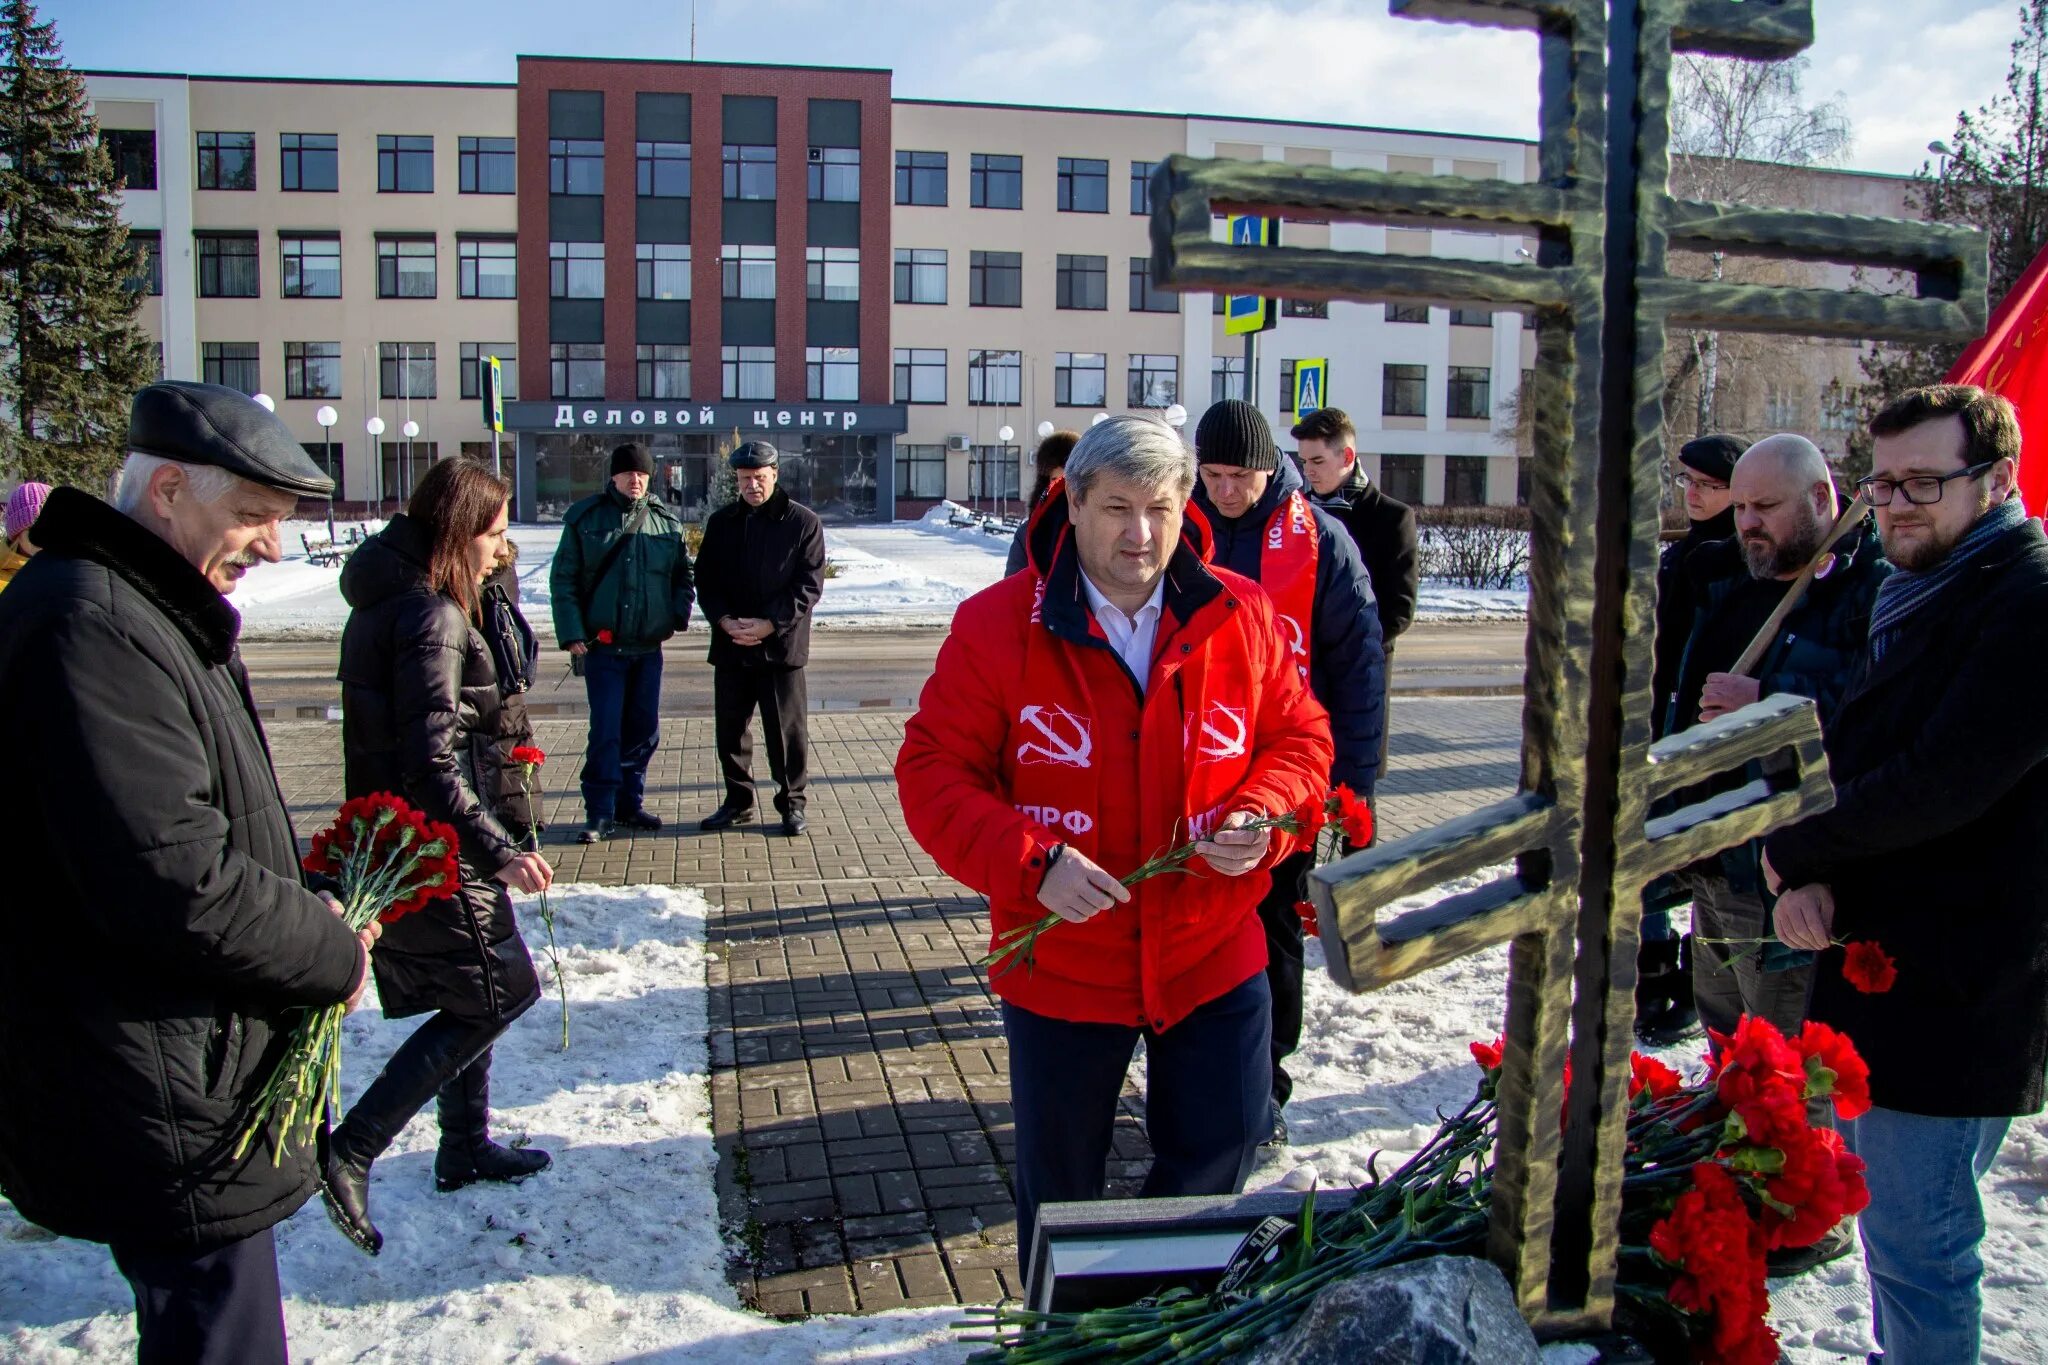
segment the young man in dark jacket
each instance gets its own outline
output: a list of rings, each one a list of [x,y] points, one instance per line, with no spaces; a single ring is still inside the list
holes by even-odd
[[[586,760],[581,777],[587,822],[577,841],[590,845],[609,837],[615,828],[659,830],[662,821],[644,808],[645,772],[659,741],[658,717],[664,640],[687,627],[694,594],[691,564],[679,520],[648,490],[655,464],[645,446],[628,443],[613,450],[609,488],[575,503],[564,516],[562,536],[550,573],[552,611],[559,645],[581,659],[590,708]]]
[[[749,726],[757,709],[762,716],[770,771],[779,788],[775,800],[784,836],[796,837],[806,832],[805,791],[808,769],[806,679],[812,612],[824,589],[825,542],[821,520],[777,487],[779,453],[770,442],[757,441],[742,444],[730,454],[740,498],[710,515],[700,548],[698,584],[705,616],[713,627],[708,659],[714,669],[715,736],[727,793],[721,806],[700,823],[705,831],[718,831],[750,816],[755,802]]]
[[[138,393],[114,507],[68,487],[54,490],[34,531],[41,550],[0,597],[0,709],[15,719],[9,758],[29,779],[0,785],[0,851],[11,871],[9,928],[0,961],[0,1189],[24,1218],[63,1235],[106,1243],[135,1293],[140,1360],[284,1365],[286,1347],[273,1233],[316,1189],[314,1153],[303,1147],[273,1159],[274,1130],[234,1152],[299,1011],[360,999],[375,927],[359,939],[302,880],[297,844],[235,646],[240,620],[225,598],[247,570],[281,559],[278,519],[332,487],[279,419],[231,388],[172,381]]]
[[[1340,522],[1310,504],[1292,464],[1281,459],[1265,417],[1257,408],[1238,399],[1212,405],[1197,425],[1195,452],[1199,473],[1192,500],[1211,525],[1213,562],[1259,582],[1273,600],[1284,642],[1313,695],[1328,710],[1335,752],[1330,778],[1369,798],[1377,780],[1384,728],[1385,660],[1373,589],[1356,547]],[[1272,1000],[1274,1143],[1285,1144],[1284,1107],[1293,1086],[1281,1063],[1298,1045],[1302,1018],[1303,930],[1297,910],[1314,850],[1304,850],[1276,865],[1259,913],[1267,931]],[[1227,717],[1204,718],[1197,724],[1197,737],[1217,748],[1241,742]]]
[[[1888,1363],[1972,1362],[1980,1355],[1983,1214],[1978,1189],[2013,1119],[2042,1111],[2048,1049],[2048,710],[2032,698],[2048,666],[2048,539],[2016,497],[2020,431],[2010,403],[1975,387],[1943,385],[1904,393],[1873,419],[1873,474],[1862,483],[1895,572],[1884,583],[1872,612],[1868,651],[1825,736],[1836,801],[1833,808],[1767,837],[1766,878],[1786,888],[1775,908],[1776,934],[1790,946],[1821,952],[1809,1014],[1847,1033],[1870,1067],[1873,1109],[1839,1127],[1865,1166],[1871,1202],[1860,1220],[1880,1351]],[[1872,978],[1860,960],[1875,950],[1895,964]]]

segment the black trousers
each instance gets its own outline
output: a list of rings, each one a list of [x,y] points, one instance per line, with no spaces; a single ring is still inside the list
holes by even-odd
[[[715,738],[726,789],[725,805],[736,810],[749,810],[755,805],[755,785],[751,768],[752,743],[749,726],[757,709],[761,714],[770,773],[779,788],[774,807],[785,816],[804,809],[808,764],[806,672],[801,668],[753,667],[718,667],[714,669],[714,718]]]
[[[1273,866],[1271,887],[1258,909],[1265,930],[1269,960],[1266,972],[1271,998],[1270,1054],[1273,1108],[1277,1112],[1291,1097],[1292,1081],[1281,1062],[1298,1048],[1302,1029],[1304,981],[1304,934],[1296,903],[1303,898],[1305,876],[1313,864],[1313,854],[1305,851],[1292,855]]]
[[[273,1229],[266,1230],[206,1253],[115,1245],[110,1248],[117,1267],[131,1285],[137,1306],[138,1365],[286,1365],[288,1358]]]

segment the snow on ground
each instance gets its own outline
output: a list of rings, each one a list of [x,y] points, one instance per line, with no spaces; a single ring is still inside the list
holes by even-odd
[[[555,1167],[517,1187],[479,1186],[448,1196],[432,1192],[430,1171],[437,1131],[431,1103],[373,1168],[372,1207],[387,1244],[378,1258],[363,1257],[331,1226],[317,1197],[278,1230],[292,1358],[300,1362],[483,1362],[724,1361],[745,1357],[759,1365],[875,1359],[958,1361],[966,1352],[949,1340],[953,1310],[779,1323],[743,1311],[726,1279],[714,1188],[706,1041],[705,901],[695,890],[562,886],[552,895],[572,1003],[572,1050],[558,1052],[558,1004],[551,992],[497,1045],[492,1094],[496,1136],[507,1141],[523,1137],[555,1154]],[[133,1359],[132,1299],[103,1247],[50,1238],[0,1203],[0,1359],[25,1362],[117,1362]],[[375,1010],[374,996],[347,1024],[343,1094],[357,1095],[418,1021],[387,1021]],[[534,900],[521,899],[522,920],[538,959],[545,940]]]

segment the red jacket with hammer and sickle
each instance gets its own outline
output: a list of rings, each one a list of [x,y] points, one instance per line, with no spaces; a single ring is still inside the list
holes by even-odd
[[[1268,596],[1252,581],[1206,564],[1205,525],[1193,508],[1168,566],[1154,658],[1143,693],[1087,607],[1063,497],[1046,498],[1031,530],[1033,573],[1015,575],[961,604],[908,730],[895,769],[908,830],[948,874],[989,898],[995,934],[1043,917],[1036,895],[1052,846],[1064,842],[1120,877],[1159,852],[1210,832],[1234,810],[1279,813],[1322,798],[1333,754],[1328,719],[1285,653]],[[1133,887],[1133,899],[1079,924],[1063,923],[1038,938],[1034,962],[997,973],[992,988],[1006,1000],[1051,1018],[1166,1028],[1265,968],[1264,934],[1255,911],[1270,882],[1263,871],[1225,878],[1197,859],[1189,874],[1158,877]],[[1276,831],[1267,865],[1303,845]]]

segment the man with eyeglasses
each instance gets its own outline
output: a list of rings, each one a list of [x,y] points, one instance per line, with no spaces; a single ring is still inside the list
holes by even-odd
[[[1859,1222],[1873,1294],[1874,1331],[1887,1365],[1972,1362],[1980,1355],[1983,1214],[1978,1189],[2013,1119],[2042,1111],[2048,1026],[2048,709],[2022,696],[2048,674],[2048,538],[2016,497],[2020,432],[2010,403],[1974,386],[1939,385],[1902,394],[1872,420],[1873,474],[1861,482],[1895,571],[1879,589],[1860,670],[1826,732],[1835,806],[1767,838],[1766,879],[1782,892],[1775,911],[1776,935],[1788,946],[1821,952],[1809,1014],[1847,1033],[1870,1066],[1873,1109],[1839,1126],[1849,1147],[1866,1162],[1871,1201]],[[1845,977],[1842,944],[1874,944],[1895,964],[1893,983]]]

